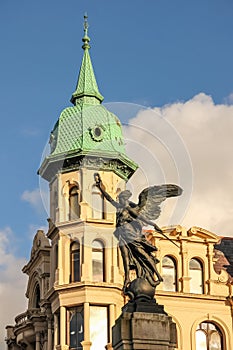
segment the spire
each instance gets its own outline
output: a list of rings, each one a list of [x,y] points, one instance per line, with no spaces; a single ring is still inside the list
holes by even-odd
[[[81,100],[83,102],[89,104],[95,104],[93,105],[100,104],[103,100],[103,96],[99,93],[98,87],[95,76],[91,60],[89,53],[90,45],[89,46],[90,39],[88,36],[88,27],[87,16],[85,13],[84,18],[84,37],[82,38],[83,44],[82,49],[83,47],[84,53],[80,70],[77,84],[76,89],[71,98],[71,102],[75,105]]]

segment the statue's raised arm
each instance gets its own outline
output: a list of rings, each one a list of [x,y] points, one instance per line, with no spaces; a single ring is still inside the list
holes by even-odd
[[[151,186],[143,190],[140,194],[138,204],[128,201],[132,194],[127,190],[121,192],[118,196],[119,202],[115,201],[105,190],[99,174],[95,172],[94,176],[96,185],[100,190],[103,196],[117,209],[116,218],[116,228],[114,232],[115,237],[117,237],[123,261],[125,276],[123,292],[132,296],[132,291],[130,291],[130,287],[132,279],[131,275],[135,275],[137,279],[145,279],[153,289],[163,280],[156,267],[158,261],[154,255],[157,248],[148,241],[142,231],[143,226],[148,225],[152,225],[156,231],[164,236],[176,245],[170,238],[166,236],[163,232],[153,221],[159,217],[161,211],[160,204],[167,198],[181,195],[182,190],[179,186],[171,184],[156,186]]]
[[[105,190],[103,186],[102,181],[100,177],[99,173],[95,173],[94,176],[95,183],[96,185],[100,190],[105,199],[109,201],[114,207],[118,208],[120,206],[119,203],[114,200]]]

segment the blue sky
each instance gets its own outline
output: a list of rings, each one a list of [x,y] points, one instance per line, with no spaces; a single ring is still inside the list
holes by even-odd
[[[0,70],[1,150],[0,156],[2,167],[0,178],[2,186],[0,228],[10,227],[16,238],[15,255],[29,257],[33,232],[41,225],[46,225],[47,212],[35,208],[22,198],[23,193],[36,190],[38,186],[38,177],[36,173],[39,166],[42,152],[50,132],[62,109],[69,105],[69,99],[75,87],[82,55],[81,40],[83,33],[83,14],[87,10],[89,18],[89,34],[91,38],[91,55],[100,90],[105,98],[105,102],[116,101],[137,103],[152,107],[186,101],[201,92],[211,96],[215,104],[227,103],[233,90],[233,48],[232,44],[233,32],[233,3],[229,0],[192,0],[120,1],[99,0],[81,1],[42,0],[38,2],[27,0],[0,0],[0,37],[1,45]]]
[[[156,165],[160,163],[161,173],[169,175],[178,170],[184,189],[188,182],[190,191],[184,191],[184,197],[189,192],[191,200],[186,219],[187,226],[197,225],[222,235],[233,236],[232,222],[233,212],[232,184],[233,114],[233,44],[233,0],[88,0],[84,1],[76,0],[0,0],[0,101],[1,123],[0,154],[1,170],[0,174],[1,194],[0,238],[0,292],[1,302],[0,325],[0,348],[3,344],[5,324],[12,323],[15,315],[25,310],[25,277],[19,272],[29,257],[33,238],[39,226],[45,226],[48,215],[40,204],[38,170],[42,153],[52,129],[62,110],[70,104],[69,100],[75,87],[82,57],[83,15],[87,10],[89,18],[89,34],[91,38],[91,55],[100,91],[105,96],[105,102],[125,102],[127,108],[121,121],[127,122],[136,104],[152,108],[153,114],[146,111],[134,119],[135,126],[128,129],[128,140],[142,140],[143,150],[139,150],[136,161],[140,162],[141,171],[136,179],[140,179],[140,173],[149,174],[152,183],[157,183]],[[158,139],[146,137],[153,131],[163,140],[161,144],[154,142]],[[167,156],[161,147],[163,142],[169,148]],[[139,134],[139,129],[148,131],[145,136]],[[176,151],[183,141],[182,153]],[[170,132],[162,134],[166,128]]]

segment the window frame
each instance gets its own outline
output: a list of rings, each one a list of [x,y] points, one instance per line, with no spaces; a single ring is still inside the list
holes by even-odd
[[[106,282],[106,276],[105,259],[105,245],[103,241],[103,240],[97,238],[93,240],[91,246],[91,252],[92,256],[91,260],[92,264],[92,278],[93,282]],[[102,255],[102,260],[101,258],[102,264],[102,280],[96,280],[95,281],[94,276],[93,261],[94,263],[93,256],[93,252],[96,253],[101,253]],[[96,242],[97,242],[101,244],[102,248],[93,247],[93,243]]]
[[[92,206],[92,218],[96,220],[105,220],[106,218],[106,203],[105,199],[103,195],[99,189],[95,184],[93,184],[91,192],[91,196],[92,202],[91,200]],[[93,205],[94,200],[94,196],[99,196],[99,200],[100,208],[94,208],[94,203]],[[95,213],[100,214],[99,216],[97,215],[95,215]],[[105,188],[104,185],[103,187]]]
[[[165,290],[164,288],[164,284],[163,287],[163,291],[168,292],[178,292],[178,277],[177,264],[178,266],[177,261],[177,259],[173,256],[168,254],[168,255],[163,256],[162,261],[162,277],[164,276],[163,271],[164,266],[163,261],[164,258],[167,258],[171,260],[173,264],[174,277],[173,280],[174,290]]]
[[[205,293],[204,280],[204,263],[201,258],[195,256],[191,258],[190,257],[188,268],[190,280],[190,293],[194,294],[198,294],[200,295]],[[199,285],[200,289],[200,291],[199,293],[195,291],[191,290],[192,282],[191,284],[192,276],[190,271],[194,271],[196,270],[201,271],[201,285]],[[190,268],[190,264],[192,260],[193,261],[197,262],[200,266],[201,267],[200,269]]]
[[[210,346],[211,336],[212,334],[217,333],[219,336],[221,344],[221,349],[219,350],[225,350],[225,336],[223,331],[219,325],[214,322],[210,320],[205,320],[198,324],[198,325],[195,332],[195,346],[196,350],[198,350],[197,347],[197,340],[196,338],[197,332],[202,332],[206,337],[206,349],[204,350],[210,350]],[[215,327],[215,329],[211,329],[210,330],[209,325],[211,325]],[[203,327],[202,329],[202,325],[206,325],[207,329],[206,329]]]
[[[76,282],[80,282],[81,280],[81,246],[79,240],[75,240],[70,243],[70,282],[72,283]],[[77,268],[78,266],[77,274],[78,272],[78,276],[76,280],[75,277],[75,266]],[[78,248],[74,249],[71,248],[74,246],[78,244]],[[78,252],[78,259],[74,257],[75,253],[76,255]]]
[[[80,204],[80,189],[78,184],[75,184],[69,187],[69,220],[71,221],[76,220],[80,218],[81,211]],[[71,192],[75,190],[75,192],[73,193]],[[77,209],[77,213],[76,211]]]
[[[67,344],[69,344],[69,348],[71,349],[80,350],[83,348],[81,344],[81,343],[84,339],[85,335],[84,330],[85,332],[84,328],[85,324],[84,319],[84,306],[82,303],[81,305],[77,305],[73,307],[67,308],[67,321],[66,319],[67,325],[67,334],[66,332],[67,340]],[[82,330],[83,338],[80,342],[81,347],[72,347],[71,344],[71,324],[70,326],[71,320],[71,314],[72,310],[74,313],[76,310],[75,316],[78,312],[77,311],[80,310],[80,312],[79,312],[82,316],[82,322],[81,327],[83,327],[83,332]],[[77,341],[77,338],[76,339]]]

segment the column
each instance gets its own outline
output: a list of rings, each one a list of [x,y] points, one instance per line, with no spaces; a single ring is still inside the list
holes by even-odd
[[[67,333],[66,320],[66,308],[63,306],[61,306],[60,309],[60,348],[66,350],[70,347],[66,344]]]
[[[84,305],[84,341],[80,344],[82,344],[83,350],[90,350],[92,344],[90,340],[90,328],[89,324],[90,316],[90,307],[88,302],[85,302]]]
[[[205,279],[207,282],[207,289],[208,287],[207,294],[211,295],[211,283],[213,279],[212,272],[213,274],[213,244],[211,243],[207,243],[207,253],[208,263],[208,267],[205,266],[205,270],[207,271],[203,271],[205,278]],[[205,284],[204,282],[204,286],[205,288]]]
[[[114,304],[110,304],[109,307],[109,333],[110,341],[106,346],[106,350],[113,350],[111,341],[112,339],[112,328],[114,325],[116,317],[115,312],[115,306]]]
[[[47,346],[47,350],[52,350],[52,320],[50,315],[48,318],[48,333]]]
[[[111,278],[110,282],[115,283],[122,283],[123,279],[121,275],[120,277],[119,270],[117,254],[117,249],[118,243],[115,237],[113,235],[112,240],[112,245],[111,252],[112,256],[111,263]]]
[[[57,314],[54,314],[54,348],[56,348],[56,347],[59,343],[59,338],[58,340],[59,332],[58,316]]]
[[[189,293],[190,291],[190,280],[188,266],[188,256],[187,245],[187,241],[185,240],[181,240],[180,243],[181,250],[180,255],[181,253],[182,269],[182,276],[180,279],[182,285],[181,292],[185,293]]]
[[[40,333],[38,332],[36,332],[36,350],[40,350]]]

